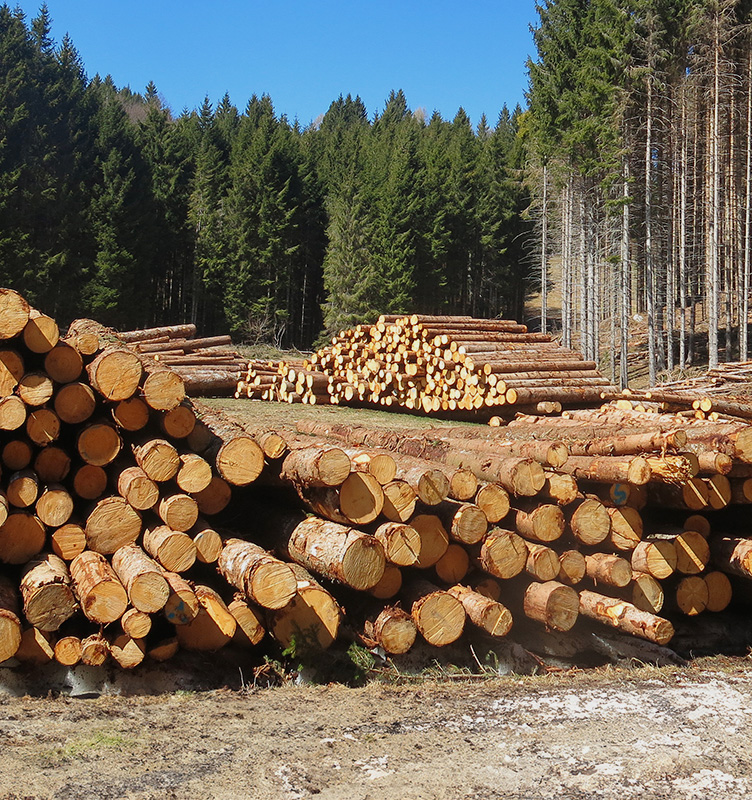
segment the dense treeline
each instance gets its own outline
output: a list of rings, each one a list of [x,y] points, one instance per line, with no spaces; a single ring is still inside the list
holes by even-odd
[[[115,86],[111,79],[87,78],[73,43],[67,38],[58,46],[50,38],[50,20],[45,6],[28,25],[21,11],[0,6],[0,285],[16,287],[60,321],[86,315],[123,328],[185,320],[196,321],[206,333],[227,328],[240,337],[299,346],[309,346],[321,333],[373,318],[376,313],[411,311],[521,316],[526,274],[522,249],[527,224],[520,215],[528,203],[521,181],[523,158],[517,133],[521,112],[503,110],[494,129],[483,119],[475,129],[461,108],[452,122],[410,111],[402,92],[392,93],[381,112],[371,119],[359,98],[338,98],[318,123],[304,128],[276,114],[269,96],[253,96],[241,113],[226,95],[215,107],[207,98],[199,108],[174,118],[151,83],[142,95]]]
[[[534,32],[538,56],[530,62],[529,112],[522,127],[534,162],[534,195],[540,218],[541,268],[544,289],[560,291],[563,340],[580,342],[587,356],[595,357],[610,339],[611,361],[626,386],[630,336],[646,330],[651,383],[662,368],[749,357],[748,327],[752,238],[752,4],[747,0],[542,0],[536,5],[541,19]],[[708,330],[707,345],[695,334],[698,329]]]

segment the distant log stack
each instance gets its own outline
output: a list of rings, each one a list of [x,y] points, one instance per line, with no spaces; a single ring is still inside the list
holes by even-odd
[[[507,415],[539,407],[554,410],[576,406],[593,406],[617,390],[598,370],[594,362],[585,361],[578,352],[564,347],[546,334],[529,332],[525,326],[509,320],[489,320],[452,316],[413,315],[409,316],[382,316],[373,326],[360,326],[336,335],[330,344],[304,361],[251,361],[244,377],[238,383],[236,395],[291,403],[377,406],[386,409],[483,419],[495,414]]]

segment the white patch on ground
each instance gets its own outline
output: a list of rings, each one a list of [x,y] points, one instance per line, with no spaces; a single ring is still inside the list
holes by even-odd
[[[287,797],[288,797],[292,800],[301,800],[305,797],[305,793],[293,786],[291,779],[291,770],[287,765],[283,765],[275,771],[276,776],[281,780],[283,789]]]
[[[383,778],[395,772],[391,769],[387,769],[388,756],[375,757],[366,762],[360,761],[354,762],[354,765],[359,767],[367,776],[371,780]]]
[[[717,769],[703,769],[687,777],[674,780],[673,785],[688,800],[706,800],[706,798],[716,798],[726,800],[748,800],[752,791],[752,781],[736,777]]]

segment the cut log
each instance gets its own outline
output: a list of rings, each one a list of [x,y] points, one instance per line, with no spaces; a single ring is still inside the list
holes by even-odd
[[[91,386],[103,397],[107,400],[116,402],[128,399],[135,395],[141,381],[142,371],[142,365],[138,356],[129,349],[118,346],[105,348],[86,368]]]
[[[586,574],[586,565],[585,556],[580,552],[576,550],[566,550],[559,555],[559,562],[560,568],[558,576],[559,582],[572,586],[576,585],[582,581]]]
[[[44,357],[44,370],[54,382],[62,385],[77,381],[83,370],[83,361],[80,353],[66,342],[60,340]]]
[[[450,490],[450,481],[442,470],[435,468],[433,464],[416,459],[403,458],[397,462],[397,479],[401,480],[410,485],[419,500],[423,503],[430,506],[437,505],[447,498]]]
[[[163,570],[163,575],[170,589],[169,595],[162,612],[167,621],[174,625],[187,625],[199,614],[200,605],[195,593],[186,580],[177,573]]]
[[[417,514],[410,521],[411,526],[417,531],[420,537],[420,545],[419,554],[415,566],[421,569],[425,569],[435,565],[446,552],[449,544],[449,537],[440,518],[433,514]]]
[[[719,612],[725,610],[731,602],[732,598],[732,586],[730,580],[723,572],[717,571],[711,571],[704,574],[702,577],[706,584],[708,591],[708,598],[706,606],[706,610],[713,612]]]
[[[608,508],[607,511],[611,519],[611,529],[609,541],[613,548],[622,551],[632,551],[642,539],[643,531],[643,524],[641,514],[635,509],[626,506],[619,508]]]
[[[500,460],[497,472],[497,482],[509,492],[517,496],[533,496],[539,493],[545,484],[545,474],[541,465],[531,459],[519,458],[506,458]]]
[[[125,589],[107,560],[100,554],[93,551],[85,551],[71,561],[70,572],[75,592],[83,612],[88,619],[99,624],[107,624],[120,618],[128,607],[128,598]]]
[[[586,498],[573,503],[567,507],[566,517],[571,531],[576,540],[585,545],[594,546],[602,543],[607,539],[611,531],[611,517],[601,501],[593,498]]]
[[[270,631],[276,640],[286,648],[293,648],[296,654],[328,648],[337,638],[342,616],[342,610],[334,597],[325,589],[304,569],[298,565],[292,565],[296,581],[296,591],[288,604],[272,612]]]
[[[603,553],[596,553],[586,556],[586,575],[596,583],[621,588],[627,586],[632,580],[632,568],[629,561],[615,555]]]
[[[145,439],[132,446],[133,455],[138,465],[153,481],[162,482],[170,480],[176,476],[180,467],[180,457],[174,446],[165,440],[161,439]]]
[[[145,361],[141,363],[147,375],[142,384],[142,395],[147,405],[154,410],[168,412],[178,407],[185,398],[185,386],[183,378],[172,369],[154,366]]]
[[[0,396],[8,396],[13,393],[25,373],[24,361],[20,354],[14,350],[6,348],[0,348]]]
[[[473,503],[460,503],[455,501],[445,500],[437,509],[438,515],[442,520],[450,537],[456,541],[470,545],[478,543],[488,531],[488,521],[482,509]]]
[[[71,635],[61,636],[55,643],[53,650],[54,660],[64,666],[72,667],[81,662],[83,651],[81,639],[77,636]]]
[[[566,506],[578,499],[580,493],[576,479],[572,475],[554,473],[546,470],[544,486],[541,491],[541,495],[551,501],[561,506]]]
[[[41,354],[48,353],[58,342],[60,334],[58,326],[54,319],[35,309],[31,309],[28,320],[22,332],[23,343],[32,353]]]
[[[687,575],[697,575],[704,571],[710,561],[710,552],[708,541],[699,533],[692,531],[686,531],[672,539],[676,550],[677,559],[676,568],[677,572]]]
[[[138,610],[147,613],[155,613],[163,608],[170,594],[170,590],[158,563],[152,560],[138,545],[130,544],[117,549],[112,558],[112,567],[125,588],[132,606]]]
[[[158,662],[168,661],[176,655],[180,648],[178,637],[173,636],[160,639],[153,644],[150,644],[147,650],[147,656],[152,660]]]
[[[566,463],[559,468],[562,472],[572,475],[578,480],[582,480],[605,483],[625,482],[640,485],[648,483],[651,477],[651,469],[646,459],[640,456],[606,456],[600,457],[570,456]]]
[[[411,616],[401,608],[387,605],[369,627],[367,633],[384,651],[393,655],[399,655],[408,652],[413,645],[417,636],[417,627]]]
[[[17,292],[11,289],[4,288],[0,290],[0,339],[9,339],[15,337],[23,331],[29,320],[31,310],[27,301]]]
[[[41,666],[52,661],[54,657],[54,641],[52,633],[42,631],[32,626],[23,630],[20,643],[15,653],[15,658],[23,664],[35,666]]]
[[[449,493],[450,498],[463,502],[472,500],[476,495],[478,491],[478,479],[472,471],[465,469],[456,469],[449,477],[450,482]],[[497,518],[496,522],[500,521]]]
[[[133,669],[143,662],[145,656],[146,648],[144,640],[133,638],[124,632],[113,637],[109,642],[109,653],[113,660],[123,669]]]
[[[227,507],[232,495],[230,486],[227,482],[218,476],[213,476],[211,481],[207,487],[199,492],[193,494],[201,514],[210,515],[218,514]]]
[[[183,439],[190,435],[194,429],[196,422],[196,416],[192,407],[186,402],[184,402],[173,409],[164,413],[160,418],[160,426],[163,432],[168,436],[172,438]]]
[[[152,620],[150,615],[134,608],[128,608],[119,621],[123,632],[132,638],[137,639],[142,639],[146,637],[150,631],[152,626]]]
[[[558,540],[562,535],[566,526],[564,515],[560,507],[552,504],[542,504],[530,507],[529,511],[521,508],[516,511],[515,522],[515,528],[519,534],[529,540],[546,543]]]
[[[131,432],[136,432],[142,430],[149,423],[150,411],[148,406],[140,397],[132,397],[117,403],[112,408],[112,416],[115,422],[119,427]]]
[[[524,612],[527,617],[543,623],[547,628],[560,631],[569,631],[574,625],[578,616],[578,596],[575,590],[556,581],[550,581],[543,583],[533,582],[526,589],[524,594],[523,607]]]
[[[25,564],[34,556],[41,552],[45,545],[46,533],[45,527],[35,514],[19,510],[10,513],[4,523],[0,528],[0,562],[8,564]]]
[[[0,397],[0,430],[10,431],[17,430],[23,426],[27,418],[27,407],[21,398],[15,395]]]
[[[4,575],[0,577],[0,664],[15,655],[21,644],[22,636],[22,628],[19,616],[19,604],[17,590],[12,580]]]
[[[400,566],[410,566],[416,563],[419,557],[421,545],[421,536],[412,526],[397,522],[385,522],[374,531],[374,537],[382,544],[387,562]]]
[[[105,555],[113,554],[117,550],[125,545],[132,544],[136,541],[141,531],[142,523],[141,517],[137,511],[131,507],[123,497],[108,497],[98,502],[86,519],[85,530],[87,545],[89,549]]]
[[[200,518],[189,533],[193,540],[196,550],[197,559],[201,562],[207,564],[214,564],[218,559],[223,546],[221,536],[205,521]]]
[[[674,573],[677,563],[677,553],[674,541],[667,539],[650,539],[639,542],[633,551],[631,557],[632,569],[636,572],[647,574],[659,580],[664,580]]]
[[[711,541],[712,561],[716,568],[725,572],[752,580],[752,539],[723,536],[714,536]]]
[[[383,575],[386,565],[383,547],[373,537],[348,527],[314,517],[309,517],[295,525],[284,544],[288,557],[310,571],[359,590],[366,590],[376,585]]]
[[[345,451],[350,459],[352,471],[363,472],[371,475],[383,486],[396,478],[397,466],[394,457],[390,454],[383,451],[346,449]]]
[[[86,539],[83,527],[74,522],[70,522],[51,532],[50,537],[50,542],[53,552],[65,561],[70,561],[78,555],[83,552],[86,546]]]
[[[81,640],[81,645],[82,649],[81,656],[81,663],[90,666],[102,666],[107,660],[109,656],[109,643],[103,635],[99,633],[95,633]]]
[[[183,532],[177,531],[166,525],[146,527],[143,537],[143,546],[147,553],[169,572],[180,573],[188,571],[196,561],[197,553],[196,545],[191,537]]]
[[[236,621],[236,629],[233,639],[233,643],[242,647],[253,647],[260,643],[266,632],[261,614],[238,595],[228,605],[228,609]]]
[[[446,590],[453,596],[461,602],[468,617],[472,623],[493,636],[500,637],[505,636],[509,633],[513,622],[512,615],[508,609],[500,603],[489,598],[467,587],[460,585],[456,585]]]
[[[53,528],[61,527],[69,520],[73,512],[74,502],[68,491],[61,484],[49,484],[44,489],[36,502],[35,511],[37,516],[43,524]]]
[[[45,448],[39,452],[34,460],[33,468],[40,480],[44,483],[61,483],[68,475],[70,470],[71,460],[66,451],[60,447],[52,445]]]
[[[529,551],[526,542],[514,532],[498,528],[494,528],[487,533],[477,553],[479,566],[487,572],[499,578],[506,579],[514,577],[522,572],[525,567]]]
[[[618,599],[607,597],[591,591],[583,590],[579,597],[579,606],[581,614],[609,626],[658,644],[665,645],[670,641],[674,634],[673,625],[667,620],[636,608],[633,604]]]
[[[134,509],[143,511],[152,508],[159,500],[159,487],[139,466],[129,466],[121,467],[116,476],[116,483],[118,494],[126,500]]]
[[[633,581],[625,590],[628,594],[628,598],[638,609],[654,614],[659,614],[663,607],[665,599],[664,591],[661,584],[653,577],[644,573],[633,573]]]
[[[202,405],[200,409],[200,419],[204,427],[210,431],[212,438],[205,452],[194,449],[214,464],[219,475],[231,485],[240,486],[248,485],[258,478],[264,466],[264,453],[258,444],[239,426],[217,413]]]
[[[264,608],[277,609],[287,605],[296,594],[296,581],[294,572],[289,565],[272,556],[262,548],[250,542],[232,538],[226,540],[217,564],[218,569],[227,582],[242,592],[247,599]]]
[[[352,472],[339,487],[299,489],[301,496],[316,514],[344,525],[366,525],[376,520],[384,506],[384,494],[380,484],[373,476],[362,473]]]
[[[178,492],[172,492],[162,497],[155,508],[158,515],[164,524],[176,531],[184,532],[191,529],[198,519],[199,513],[198,504],[194,498],[189,495]]]
[[[52,442],[57,440],[60,434],[61,427],[60,420],[56,413],[48,408],[38,408],[28,414],[25,425],[26,433],[30,440],[39,447],[45,447]]]
[[[93,423],[83,428],[78,434],[76,442],[78,453],[85,462],[94,466],[104,466],[113,462],[122,449],[122,441],[114,426],[106,423]]]
[[[440,581],[446,584],[453,585],[458,583],[464,579],[470,568],[470,559],[467,550],[461,545],[454,543],[450,543],[446,551],[436,563],[434,567],[436,574]]]
[[[504,488],[497,484],[487,483],[479,488],[475,498],[475,503],[485,514],[489,523],[493,525],[499,522],[505,518],[509,512],[510,508],[509,494]]]
[[[102,497],[107,487],[108,481],[108,475],[102,467],[85,464],[77,469],[73,477],[73,489],[75,494],[79,497],[86,500],[96,500]]]
[[[377,584],[367,591],[373,596],[378,599],[390,599],[396,596],[400,592],[403,582],[402,573],[399,567],[387,563],[382,577]]]
[[[197,454],[191,453],[180,455],[180,466],[175,479],[178,486],[182,491],[190,494],[199,492],[205,489],[210,484],[212,477],[212,472],[211,467],[207,461]]]
[[[196,585],[195,592],[200,605],[199,613],[190,623],[176,627],[176,632],[180,646],[188,650],[203,651],[215,651],[222,647],[232,640],[235,632],[237,623],[220,596],[212,589],[204,585]]]
[[[709,597],[709,587],[702,577],[693,575],[681,579],[676,588],[674,600],[675,604],[679,611],[689,616],[695,616],[706,610]]]
[[[464,630],[466,615],[463,605],[457,598],[425,581],[415,579],[403,589],[403,596],[418,630],[428,643],[437,646],[445,646],[457,640]]]
[[[526,572],[533,578],[538,581],[543,582],[557,579],[560,572],[560,562],[558,554],[552,549],[540,544],[533,542],[527,542],[528,554],[525,567]]]
[[[399,480],[395,480],[382,487],[384,495],[384,505],[382,511],[383,515],[389,520],[395,522],[407,522],[415,512],[417,497],[413,489],[406,482]]]
[[[40,488],[38,477],[36,473],[32,470],[26,469],[15,473],[9,478],[6,490],[6,496],[9,503],[13,506],[19,508],[27,508],[34,505],[37,499]]]

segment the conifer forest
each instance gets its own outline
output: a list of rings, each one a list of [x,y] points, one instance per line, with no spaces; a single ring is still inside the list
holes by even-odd
[[[403,92],[395,89],[379,110],[367,109],[358,96],[337,97],[321,117],[306,126],[277,113],[271,97],[260,93],[238,108],[230,97],[196,99],[197,107],[176,112],[152,82],[139,92],[86,71],[72,40],[52,41],[46,6],[31,20],[7,5],[0,6],[0,285],[14,287],[62,323],[86,315],[123,329],[191,320],[210,333],[229,331],[239,340],[308,349],[325,335],[385,313],[419,312],[514,318],[561,335],[563,343],[610,367],[624,386],[629,378],[629,355],[638,340],[646,349],[652,384],[662,370],[747,357],[752,235],[752,4],[750,0],[539,0],[533,30],[536,51],[529,60],[528,108],[502,109],[496,118],[472,122],[461,107],[450,121],[435,112],[411,109]]]

